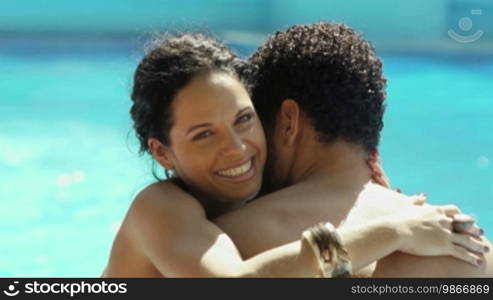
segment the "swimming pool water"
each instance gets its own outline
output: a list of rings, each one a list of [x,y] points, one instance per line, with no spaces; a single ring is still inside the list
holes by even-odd
[[[128,112],[132,74],[141,52],[126,43],[83,47],[57,46],[49,43],[42,46],[15,43],[0,49],[0,228],[0,275],[8,277],[35,276],[99,276],[106,263],[114,235],[132,199],[138,191],[152,181],[149,158],[137,156],[138,145],[132,131]],[[388,79],[388,101],[381,147],[385,168],[393,184],[408,193],[428,192],[430,203],[457,203],[464,211],[476,215],[491,240],[493,228],[493,57],[447,57],[383,54],[385,73]],[[252,49],[247,47],[240,47],[243,55]]]

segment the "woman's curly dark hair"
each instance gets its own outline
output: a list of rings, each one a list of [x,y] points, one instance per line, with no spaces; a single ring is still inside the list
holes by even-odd
[[[329,143],[337,138],[361,145],[365,150],[369,151],[378,145],[381,130],[383,126],[383,119],[386,81],[383,76],[381,60],[377,57],[371,44],[363,39],[356,31],[342,24],[322,22],[311,25],[295,25],[282,32],[278,31],[268,39],[266,43],[255,51],[249,59],[249,66],[242,73],[247,77],[253,100],[264,126],[273,129],[273,122],[283,100],[290,98],[296,100],[302,111],[307,115],[318,134],[321,142]]]
[[[237,70],[243,62],[229,48],[211,37],[198,33],[182,33],[177,35],[166,34],[155,38],[148,48],[147,53],[140,62],[135,72],[131,97],[133,104],[130,111],[137,137],[140,143],[140,153],[150,152],[147,142],[148,138],[152,137],[156,138],[166,145],[171,145],[169,133],[173,123],[172,102],[175,95],[179,90],[186,86],[195,75],[218,70],[237,76]]]

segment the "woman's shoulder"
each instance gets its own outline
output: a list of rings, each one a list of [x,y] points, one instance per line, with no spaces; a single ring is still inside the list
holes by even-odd
[[[205,212],[201,204],[192,196],[172,180],[165,180],[150,184],[139,192],[134,199],[130,208],[129,213],[140,217],[144,217],[157,214],[161,215],[162,217],[173,218],[180,217],[183,215],[205,216]]]

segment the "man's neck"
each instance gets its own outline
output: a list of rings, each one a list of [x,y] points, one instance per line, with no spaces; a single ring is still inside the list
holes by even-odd
[[[366,163],[368,156],[362,148],[356,145],[342,141],[338,141],[328,144],[322,144],[317,141],[312,139],[311,141],[307,141],[299,146],[300,152],[295,162],[291,171],[290,181],[294,184],[303,182],[309,180],[324,180],[332,187],[337,187],[345,189],[353,189],[364,185],[371,179],[371,172]]]
[[[366,163],[368,156],[360,147],[341,141],[335,142],[327,145],[321,144],[314,138],[313,143],[305,141],[299,144],[298,151],[295,155],[296,159],[290,172],[290,183],[287,189],[290,195],[282,195],[280,201],[273,201],[270,205],[282,204],[276,209],[288,220],[298,220],[299,224],[307,225],[314,220],[323,221],[329,221],[338,226],[347,216],[356,203],[360,194],[371,179],[371,173]],[[298,195],[303,195],[301,201]]]

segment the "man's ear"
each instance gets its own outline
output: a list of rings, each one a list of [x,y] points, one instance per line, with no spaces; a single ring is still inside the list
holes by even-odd
[[[160,165],[167,169],[172,169],[174,168],[174,164],[172,158],[172,153],[168,146],[166,146],[162,143],[156,138],[149,138],[148,141],[148,146],[153,157]]]
[[[280,120],[280,127],[283,138],[283,142],[290,146],[293,145],[296,139],[301,131],[302,122],[301,121],[301,112],[298,103],[292,99],[285,99],[281,105],[279,122]]]

